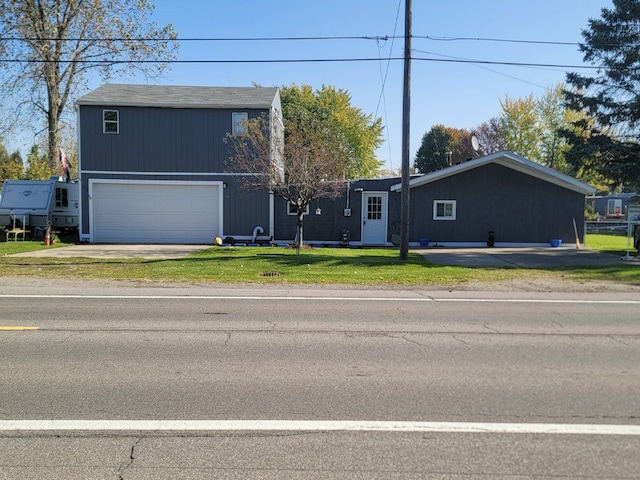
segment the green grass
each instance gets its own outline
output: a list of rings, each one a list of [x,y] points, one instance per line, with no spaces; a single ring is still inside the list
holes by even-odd
[[[523,281],[541,279],[560,282],[567,279],[579,282],[600,281],[611,281],[640,286],[640,267],[623,263],[610,267],[580,267],[557,269],[489,268],[474,268],[439,266],[430,263],[421,255],[411,252],[408,261],[399,261],[398,249],[356,249],[322,248],[303,249],[299,256],[294,249],[275,247],[210,248],[181,259],[158,260],[154,259],[112,259],[9,257],[14,253],[67,245],[68,241],[46,248],[42,241],[0,242],[0,276],[37,276],[47,278],[106,279],[148,282],[239,283],[282,285],[291,284],[342,284],[389,288],[417,286],[451,288],[477,283],[494,283],[514,280]],[[607,235],[589,235],[586,240],[589,248],[620,254],[627,247],[624,238]]]
[[[589,249],[619,255],[625,255],[628,247],[631,254],[635,254],[636,250],[633,247],[633,242],[628,242],[627,237],[622,235],[610,234],[590,234],[586,236],[585,246]]]

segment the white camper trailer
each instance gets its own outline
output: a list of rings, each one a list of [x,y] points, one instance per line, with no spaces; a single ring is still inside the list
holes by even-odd
[[[48,227],[63,229],[78,228],[79,194],[79,185],[76,181],[66,182],[57,177],[51,177],[51,179],[43,181],[29,180],[5,180],[0,198],[0,225],[8,226],[13,224],[15,219],[20,223],[24,223],[23,228]]]

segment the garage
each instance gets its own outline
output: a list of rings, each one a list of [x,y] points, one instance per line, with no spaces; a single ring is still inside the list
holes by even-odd
[[[96,243],[209,244],[222,232],[221,210],[222,204],[220,182],[126,181],[93,179],[89,182],[91,241]]]

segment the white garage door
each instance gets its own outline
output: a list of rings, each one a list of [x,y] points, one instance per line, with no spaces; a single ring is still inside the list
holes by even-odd
[[[97,243],[144,243],[175,244],[209,244],[221,233],[219,184],[187,183],[93,183],[91,191],[93,236],[93,241]]]

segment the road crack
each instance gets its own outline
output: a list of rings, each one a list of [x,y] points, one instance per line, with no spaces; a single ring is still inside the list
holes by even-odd
[[[131,447],[129,455],[127,462],[120,465],[117,472],[117,476],[118,480],[125,480],[124,476],[126,472],[133,464],[135,460],[135,452],[136,448],[139,444],[142,441],[143,437],[141,437],[136,439],[136,440]]]
[[[461,343],[467,347],[471,346],[470,345],[469,343],[463,340],[456,335],[453,335],[452,338],[457,341]]]

